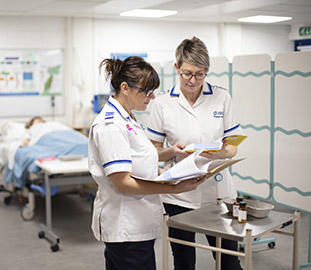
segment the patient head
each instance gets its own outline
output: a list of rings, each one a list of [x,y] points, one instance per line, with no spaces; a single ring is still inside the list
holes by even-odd
[[[33,117],[32,120],[31,118],[27,124],[26,122],[25,128],[28,129],[32,126],[39,123],[44,123],[45,121],[42,117],[38,116]]]

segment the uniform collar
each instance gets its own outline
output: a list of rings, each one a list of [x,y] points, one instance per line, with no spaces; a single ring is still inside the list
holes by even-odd
[[[212,87],[208,82],[204,82],[203,87],[203,92],[202,90],[203,95],[212,95],[213,93]],[[172,96],[179,97],[181,92],[180,87],[179,81],[170,91],[170,96]]]
[[[107,103],[109,107],[110,107],[116,112],[125,120],[131,122],[133,125],[141,128],[142,126],[133,119],[130,116],[123,107],[116,99],[111,96],[108,100]]]
[[[171,89],[170,94],[171,97],[177,97],[178,99],[178,103],[185,109],[190,113],[196,117],[197,117],[194,109],[201,104],[205,100],[206,100],[207,95],[212,95],[213,93],[212,88],[210,84],[204,81],[203,88],[193,107],[191,107],[189,103],[184,96],[180,89],[180,85],[179,83]]]
[[[107,102],[107,104],[123,118],[129,121],[131,121],[131,119],[129,115],[123,107],[116,99],[111,96],[111,98],[110,96]]]

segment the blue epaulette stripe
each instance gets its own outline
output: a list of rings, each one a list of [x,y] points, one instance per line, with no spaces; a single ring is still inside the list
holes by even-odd
[[[130,160],[113,160],[115,161],[111,161],[104,164],[103,165],[104,168],[113,164],[120,163],[127,163],[131,164],[133,162]]]
[[[106,111],[105,116],[109,116],[114,114],[114,112],[107,112]]]
[[[114,116],[109,116],[111,117],[105,117],[105,121],[107,119],[114,119]]]
[[[224,131],[224,133],[227,133],[241,126],[239,125],[241,124],[237,124],[237,125],[231,128]]]
[[[208,86],[209,90],[209,92],[204,92],[203,90],[203,95],[212,95],[213,94],[212,87],[208,82],[206,82]]]
[[[112,107],[123,117],[121,113],[114,104],[113,104],[109,101],[106,102]]]
[[[165,133],[161,133],[151,129],[148,127],[147,126],[147,131],[148,131],[157,135],[161,136],[166,137],[166,134]]]
[[[170,94],[172,96],[177,96],[178,98],[179,94],[177,94],[173,93],[175,88],[175,86],[171,89]]]

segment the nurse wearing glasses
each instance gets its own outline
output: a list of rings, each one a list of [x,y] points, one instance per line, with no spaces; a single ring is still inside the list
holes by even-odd
[[[89,143],[89,170],[98,187],[93,212],[92,229],[97,240],[105,242],[106,270],[154,270],[156,266],[153,246],[161,228],[162,212],[162,205],[159,194],[166,193],[178,193],[193,190],[200,184],[204,182],[204,178],[183,181],[174,186],[140,180],[136,178],[153,179],[158,175],[158,155],[156,149],[146,136],[142,128],[131,113],[132,110],[145,110],[150,100],[154,98],[153,92],[159,85],[159,78],[152,66],[139,57],[129,57],[123,61],[112,59],[104,59],[100,66],[105,68],[106,75],[111,78],[111,84],[115,92],[114,96],[111,96],[100,113],[94,121],[90,130]]]
[[[176,50],[176,60],[175,67],[179,77],[179,83],[168,92],[156,98],[151,109],[151,118],[147,130],[148,136],[156,147],[158,151],[160,161],[165,161],[165,166],[171,167],[175,162],[185,158],[188,154],[183,150],[186,145],[194,143],[209,143],[214,142],[225,135],[241,134],[240,126],[234,117],[230,94],[224,89],[210,84],[204,80],[208,72],[210,64],[208,52],[205,45],[200,39],[195,37],[183,40]],[[229,170],[225,170],[207,181],[196,190],[178,194],[170,194],[161,196],[163,200],[166,212],[171,216],[184,212],[200,208],[207,203],[215,203],[217,198],[236,198],[236,193]],[[171,243],[175,270],[195,270],[195,248],[174,243]],[[233,157],[237,151],[236,146],[224,144],[221,150],[217,152],[212,152],[201,154],[212,159],[223,159]],[[241,269],[238,257],[222,254],[221,259],[221,269],[237,270]],[[195,233],[170,228],[170,237],[195,242]],[[237,250],[237,243],[223,238],[222,247],[233,250]],[[209,244],[215,246],[215,237],[206,236]]]

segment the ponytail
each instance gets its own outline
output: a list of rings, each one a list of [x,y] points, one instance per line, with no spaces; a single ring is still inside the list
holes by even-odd
[[[116,92],[117,95],[118,93],[120,88],[120,84],[118,84],[118,80],[120,72],[121,72],[123,61],[122,61],[118,59],[105,59],[100,63],[99,68],[100,73],[101,71],[101,70],[105,65],[105,72],[106,78],[110,78],[111,80],[111,84],[114,89]]]
[[[134,85],[140,84],[143,90],[153,90],[158,88],[160,82],[158,75],[152,66],[143,59],[139,57],[135,56],[131,56],[122,61],[118,59],[105,59],[100,63],[99,68],[100,72],[105,65],[105,70],[106,78],[111,78],[111,84],[117,95],[119,94],[120,90],[120,85],[124,82]]]

